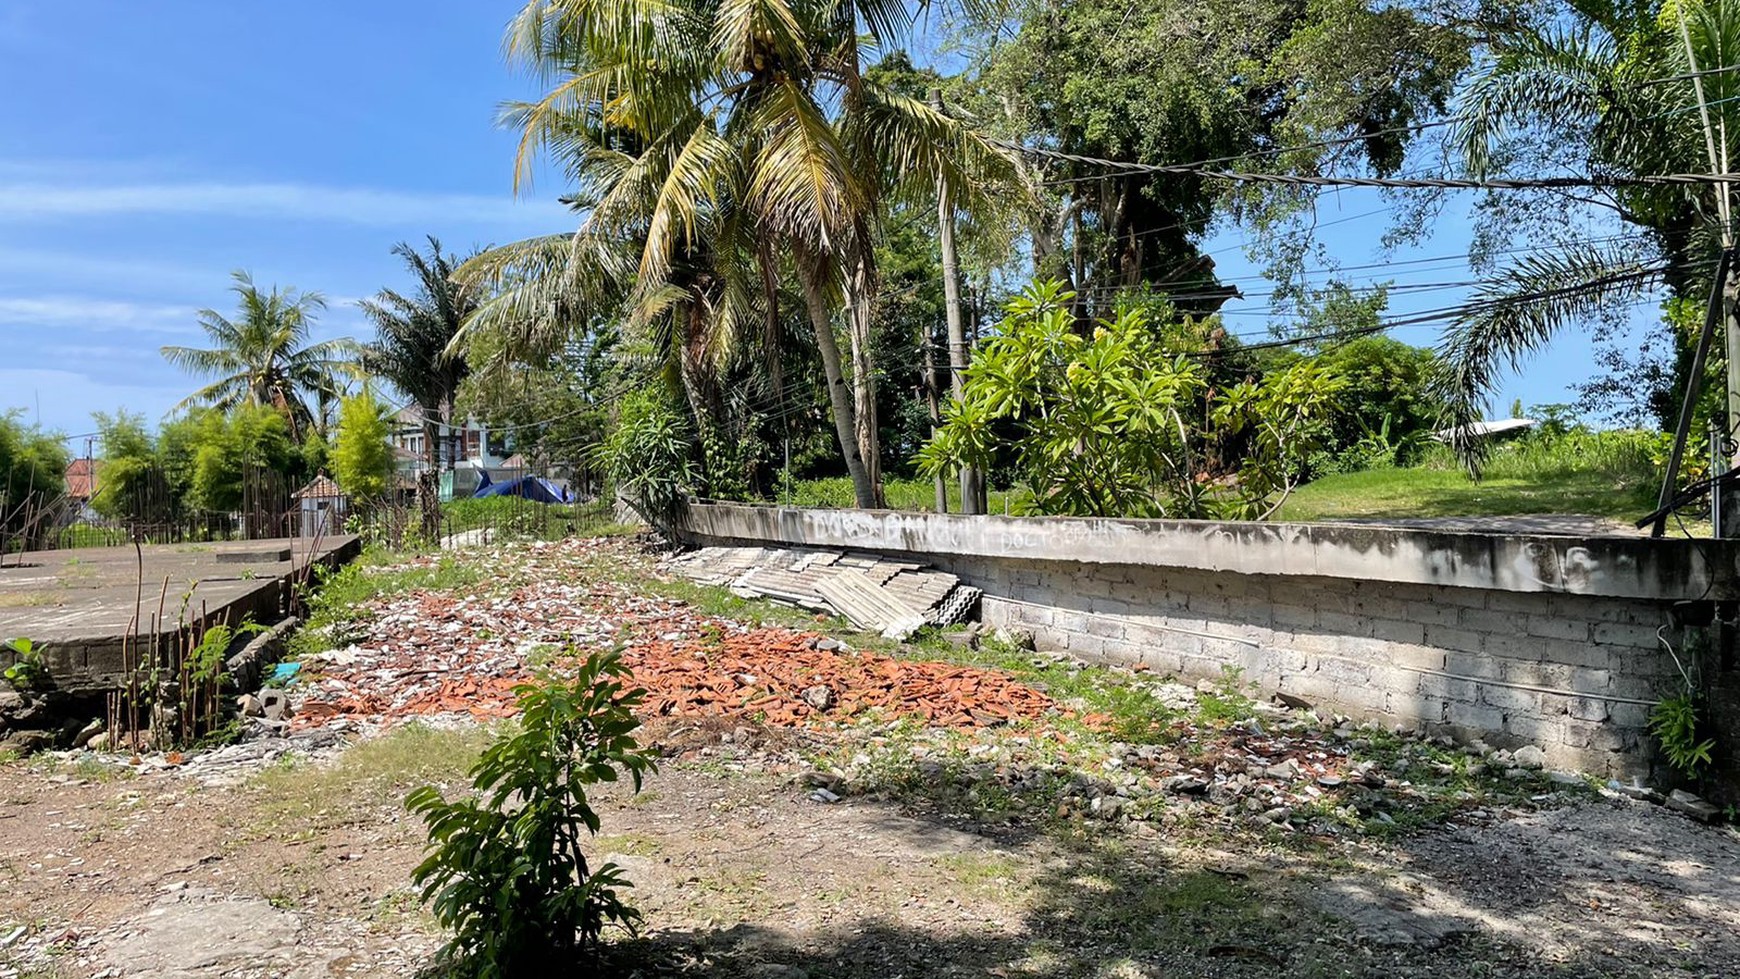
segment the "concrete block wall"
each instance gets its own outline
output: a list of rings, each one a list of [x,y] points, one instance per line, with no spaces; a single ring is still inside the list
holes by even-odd
[[[985,589],[981,615],[988,624],[1029,629],[1043,649],[1063,650],[1086,661],[1146,666],[1161,674],[1218,679],[1229,666],[1264,693],[1285,693],[1337,713],[1504,746],[1540,745],[1554,765],[1621,777],[1645,774],[1650,766],[1649,704],[1679,687],[1678,671],[1656,633],[1666,622],[1667,603],[1302,576],[1254,575],[1122,565],[1016,561],[938,555],[935,562]],[[1677,646],[1681,637],[1670,628],[1663,635]]]
[[[1040,644],[1087,660],[1145,664],[1160,673],[1215,679],[1234,666],[1264,694],[1286,693],[1328,710],[1506,747],[1536,743],[1554,766],[1626,777],[1649,774],[1654,750],[1645,729],[1652,704],[1682,688],[1674,653],[1692,645],[1715,649],[1698,664],[1714,689],[1740,689],[1727,630],[1669,628],[1669,610],[1679,604],[1707,613],[1740,602],[1740,542],[1454,533],[1359,525],[993,517],[702,504],[689,507],[685,530],[692,543],[827,547],[895,554],[948,569],[985,591],[981,615],[990,624],[1030,628]],[[1740,764],[1723,746],[1740,742],[1740,707],[1717,717],[1718,779],[1740,798]]]

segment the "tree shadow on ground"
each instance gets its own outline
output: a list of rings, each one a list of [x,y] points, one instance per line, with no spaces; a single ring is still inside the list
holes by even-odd
[[[1348,927],[1302,907],[1280,889],[1207,871],[1171,869],[1114,849],[1049,871],[1027,885],[1030,901],[1020,920],[1005,927],[967,921],[952,929],[922,928],[883,919],[860,919],[817,934],[796,935],[776,927],[745,923],[711,930],[653,933],[610,947],[607,973],[628,976],[709,976],[783,979],[1000,976],[1156,979],[1160,977],[1387,976],[1430,977],[1616,976],[1652,974],[1626,968],[1623,960],[1586,953],[1553,962],[1524,947],[1467,931],[1431,944],[1384,945],[1363,941]]]

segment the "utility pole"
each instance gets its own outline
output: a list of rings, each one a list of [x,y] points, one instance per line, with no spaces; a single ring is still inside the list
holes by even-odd
[[[931,435],[934,440],[940,425],[940,412],[933,353],[933,339],[928,328],[922,344],[923,352],[923,386],[927,401],[931,424]],[[948,508],[947,479],[942,473],[938,472],[934,479],[936,513],[947,514]]]
[[[949,361],[952,395],[958,402],[964,395],[964,372],[968,363],[968,350],[962,321],[958,258],[954,241],[955,217],[952,196],[944,179],[938,178],[939,235],[945,294]],[[985,514],[986,508],[983,473],[970,466],[961,468],[962,512],[966,514]],[[943,108],[940,89],[932,89],[930,95],[931,106],[940,113]]]

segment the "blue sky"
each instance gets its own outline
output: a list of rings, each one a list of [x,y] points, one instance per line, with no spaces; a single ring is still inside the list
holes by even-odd
[[[354,300],[403,281],[392,243],[435,234],[453,251],[571,227],[555,182],[542,179],[516,199],[511,190],[515,138],[493,125],[498,102],[533,94],[533,82],[510,71],[501,58],[500,30],[518,5],[510,0],[251,3],[7,0],[0,10],[0,217],[0,404],[71,436],[90,431],[90,411],[127,407],[155,420],[198,383],[161,361],[161,344],[202,344],[193,311],[208,306],[227,313],[230,270],[248,268],[259,282],[319,290],[332,302],[316,334],[367,336]],[[1566,400],[1565,385],[1590,371],[1586,339],[1571,334],[1507,384],[1496,405]],[[1345,265],[1377,262],[1385,216],[1325,228],[1323,238]],[[1467,248],[1466,224],[1453,216],[1435,238],[1395,258],[1459,253]],[[1383,206],[1373,195],[1354,192],[1326,196],[1320,221],[1338,220]],[[1236,229],[1209,242],[1224,276],[1250,276]],[[1261,328],[1263,299],[1229,306],[1236,333]],[[1395,313],[1448,304],[1455,296],[1437,293],[1396,299]],[[1430,343],[1436,331],[1412,328],[1402,339]],[[1430,277],[1456,279],[1464,273],[1434,266]]]

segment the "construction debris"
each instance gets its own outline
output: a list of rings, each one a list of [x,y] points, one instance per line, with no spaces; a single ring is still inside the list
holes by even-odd
[[[914,662],[852,649],[836,639],[788,628],[758,627],[706,615],[680,602],[643,595],[609,582],[578,588],[552,568],[508,595],[399,594],[372,600],[351,646],[304,658],[304,678],[292,686],[291,727],[300,731],[341,720],[369,724],[448,715],[491,721],[515,714],[517,686],[534,679],[536,663],[561,671],[568,646],[580,651],[620,647],[636,683],[649,692],[639,711],[643,717],[724,715],[786,728],[825,720],[847,722],[871,712],[942,727],[978,728],[1060,712],[1050,697],[1000,672],[935,662]],[[880,568],[858,562],[822,566],[853,571],[859,580],[846,588],[875,588],[878,601],[894,594],[950,596],[962,587],[954,579],[906,581],[896,593],[872,582],[922,573],[911,564]],[[784,574],[806,601],[821,603],[811,579],[785,565],[765,564],[768,580]],[[553,564],[563,559],[584,561],[589,548],[578,545],[548,546],[536,558]]]
[[[904,639],[925,625],[949,625],[964,620],[981,597],[981,590],[961,583],[955,575],[913,563],[870,554],[827,550],[748,547],[708,547],[679,556],[668,562],[671,570],[699,583],[726,587],[743,598],[762,598],[847,618],[857,627],[895,639]]]

